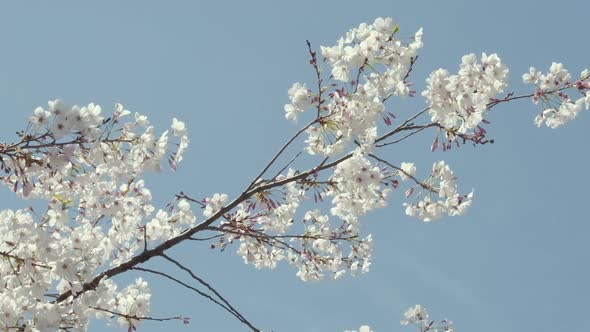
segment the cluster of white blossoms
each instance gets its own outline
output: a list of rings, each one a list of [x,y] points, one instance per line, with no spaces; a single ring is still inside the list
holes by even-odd
[[[206,204],[203,214],[206,218],[210,217],[221,209],[225,204],[227,202],[228,196],[227,194],[221,194],[216,193],[212,197],[205,200]]]
[[[410,179],[410,177],[414,176],[416,172],[416,167],[414,163],[402,162],[400,166],[400,169],[399,176],[402,181],[406,181],[406,180]]]
[[[420,193],[422,199],[416,202],[410,204],[404,203],[407,215],[415,217],[427,222],[438,219],[444,215],[452,216],[461,215],[465,213],[472,203],[473,191],[466,195],[459,194],[453,172],[447,164],[443,161],[439,161],[433,164],[433,169],[430,177],[424,182],[425,190]],[[432,192],[436,192],[438,197],[432,198]],[[413,191],[408,191],[409,197]]]
[[[381,183],[384,177],[384,170],[373,164],[361,154],[357,152],[350,158],[340,163],[335,169],[333,174],[329,179],[336,184],[327,192],[327,196],[333,196],[331,214],[340,218],[348,222],[351,228],[356,228],[357,219],[369,211],[386,206],[386,197],[391,190],[390,188],[383,189]]]
[[[382,185],[394,176],[385,169],[370,162],[361,151],[357,150],[351,157],[338,164],[326,182],[327,187],[321,195],[321,199],[332,196],[330,214],[338,219],[340,224],[335,227],[327,214],[323,214],[317,209],[306,212],[303,220],[305,227],[302,232],[297,233],[294,221],[298,209],[303,200],[307,198],[306,191],[298,182],[289,182],[278,192],[265,194],[269,196],[283,196],[284,200],[274,201],[261,194],[256,204],[240,205],[235,213],[227,217],[228,221],[223,223],[223,228],[227,233],[222,241],[223,246],[237,240],[240,244],[237,251],[247,264],[252,264],[258,268],[275,268],[279,262],[286,259],[298,269],[297,276],[304,281],[324,279],[327,271],[334,278],[339,278],[347,272],[354,274],[368,271],[371,264],[372,244],[372,234],[361,240],[359,218],[372,210],[386,206],[387,195],[392,191]],[[428,221],[440,218],[444,214],[451,216],[463,214],[471,204],[473,194],[463,195],[459,194],[453,173],[447,164],[441,161],[434,164],[432,174],[424,183],[418,182],[426,190],[421,201],[406,205],[406,214]],[[415,179],[416,168],[413,163],[403,162],[397,174],[401,180]],[[277,182],[292,177],[296,174],[292,169],[286,174],[278,177]],[[432,200],[430,195],[435,192],[440,200]],[[209,199],[206,210],[210,207],[215,199]],[[251,208],[258,203],[259,210]],[[281,239],[290,239],[283,243]],[[345,244],[350,247],[347,251]]]
[[[341,37],[335,46],[329,47],[321,47],[322,54],[332,67],[332,75],[337,81],[348,82],[354,79],[357,70],[367,64],[373,67],[380,64],[386,68],[385,72],[379,78],[383,80],[376,90],[381,90],[384,96],[397,89],[399,93],[403,95],[408,93],[406,87],[397,85],[403,82],[403,78],[417,50],[423,46],[421,40],[422,28],[415,35],[415,40],[407,46],[394,37],[399,29],[392,19],[379,17],[371,24],[361,23],[359,27],[349,30],[345,37]],[[379,77],[375,76],[371,79]]]
[[[138,278],[135,282],[119,293],[107,303],[110,306],[106,306],[107,310],[122,313],[132,313],[134,314],[129,316],[141,317],[145,317],[148,315],[150,307],[150,302],[151,294],[147,282],[143,281],[142,278]],[[129,317],[119,316],[118,321],[121,326],[134,326],[139,323],[139,319],[135,319]]]
[[[321,124],[312,126],[307,131],[308,137],[306,141],[307,145],[306,149],[311,154],[317,154],[329,156],[334,156],[343,151],[349,144],[352,140],[356,140],[362,146],[364,150],[370,151],[377,136],[377,122],[384,110],[383,104],[379,101],[365,94],[356,93],[348,95],[341,95],[336,91],[328,107],[329,115],[319,120]]]
[[[535,104],[541,102],[544,107],[542,111],[535,119],[535,123],[539,128],[544,122],[547,127],[554,128],[558,127],[576,118],[580,110],[584,108],[590,109],[590,72],[587,68],[581,72],[579,79],[573,82],[571,75],[563,66],[563,64],[553,62],[548,72],[544,74],[533,67],[530,67],[529,72],[523,75],[523,82],[535,85],[536,89],[533,95],[533,100]],[[563,91],[574,87],[580,95],[576,100]]]
[[[413,307],[408,308],[404,314],[404,319],[399,322],[403,325],[413,325],[418,327],[421,332],[431,331],[434,332],[453,332],[454,330],[452,321],[444,319],[437,323],[431,320],[425,308],[418,304]]]
[[[434,320],[430,320],[429,316],[425,308],[418,304],[407,309],[404,314],[404,319],[400,321],[401,326],[412,325],[418,328],[420,332],[454,332],[453,322],[446,319],[436,322]],[[343,332],[373,332],[368,325],[363,325],[357,330],[347,330]]]
[[[377,120],[389,117],[384,112],[383,102],[391,96],[405,96],[410,94],[409,83],[405,80],[416,57],[417,50],[422,47],[422,29],[416,33],[412,42],[408,44],[403,43],[394,36],[399,29],[390,18],[377,18],[372,25],[364,24],[349,31],[346,36],[339,39],[337,45],[332,47],[321,47],[322,55],[332,68],[331,72],[334,79],[345,83],[339,88],[336,83],[331,90],[325,90],[315,95],[304,85],[296,82],[289,91],[290,104],[285,105],[286,117],[294,120],[298,114],[315,105],[318,111],[316,123],[308,128],[307,151],[311,154],[318,154],[332,156],[342,152],[352,140],[362,145],[365,150],[370,150],[376,137]]]
[[[23,198],[38,199],[48,202],[46,211],[40,214],[32,209],[0,211],[0,231],[2,238],[0,245],[0,313],[0,329],[35,331],[56,330],[60,328],[84,329],[90,317],[103,315],[102,308],[130,317],[143,317],[149,310],[149,290],[144,282],[140,280],[120,292],[110,279],[102,281],[94,290],[84,290],[83,285],[109,266],[116,266],[137,254],[148,242],[151,246],[179,232],[196,220],[186,201],[177,201],[177,207],[165,212],[159,211],[151,222],[145,222],[154,211],[151,194],[140,177],[142,172],[161,169],[160,162],[165,159],[174,167],[188,144],[188,137],[183,123],[174,118],[171,132],[178,142],[172,142],[167,132],[157,137],[145,116],[136,113],[135,117],[123,122],[131,114],[118,103],[111,117],[104,118],[100,106],[93,104],[84,107],[68,106],[58,100],[50,101],[48,110],[37,108],[29,119],[31,124],[26,131],[20,133],[21,142],[0,147],[2,154],[1,168],[7,173],[0,180]],[[60,302],[45,294],[63,294],[71,291],[72,296]],[[126,318],[119,321],[125,326],[133,326],[134,322]]]
[[[343,332],[373,332],[373,330],[371,330],[370,326],[366,325],[363,325],[359,327],[358,331],[356,330],[346,330]]]
[[[223,246],[236,241],[240,242],[236,253],[242,256],[246,264],[251,264],[260,269],[265,268],[274,269],[280,261],[286,260],[297,269],[297,276],[304,281],[315,281],[324,279],[327,274],[336,279],[348,272],[354,275],[360,272],[368,272],[372,250],[372,235],[359,239],[357,218],[351,215],[342,219],[340,224],[333,225],[328,215],[324,215],[317,209],[306,212],[303,218],[303,229],[299,230],[294,221],[297,210],[303,200],[307,198],[305,189],[296,181],[285,184],[274,196],[283,196],[282,200],[273,200],[262,194],[257,198],[258,202],[247,206],[243,204],[239,205],[234,213],[225,217],[229,220],[221,224],[226,234],[221,242]],[[276,179],[280,181],[295,176],[295,171],[291,169],[285,175],[281,175]]]
[[[80,132],[83,136],[87,137],[91,140],[97,138],[100,133],[98,127],[102,124],[103,118],[101,115],[101,107],[92,103],[87,106],[79,107],[80,106],[66,107],[61,100],[49,101],[48,110],[38,107],[29,119],[36,129],[46,127],[54,139],[58,140],[68,134],[75,132]],[[121,104],[116,104],[114,117],[127,115],[129,111],[125,110]]]
[[[365,273],[369,271],[370,261],[372,254],[372,237],[370,234],[363,239],[357,239],[358,231],[350,224],[344,223],[334,230],[327,215],[323,215],[317,210],[306,212],[304,220],[307,226],[304,233],[306,238],[303,243],[304,255],[291,255],[289,258],[292,264],[300,265],[297,275],[304,281],[313,280],[321,280],[324,276],[323,270],[331,271],[333,279],[338,279],[348,271],[355,276],[358,272]],[[350,248],[348,255],[344,253],[341,244],[334,239],[345,239],[348,237]]]
[[[303,220],[305,225],[303,233],[295,236],[280,232],[263,233],[256,230],[251,230],[244,229],[246,223],[242,220],[241,228],[228,232],[223,241],[227,243],[238,240],[240,244],[236,252],[242,256],[246,264],[251,264],[260,269],[265,268],[274,269],[280,261],[286,260],[298,270],[296,274],[302,281],[315,281],[324,279],[328,272],[334,280],[344,275],[347,271],[354,275],[359,272],[368,272],[372,250],[372,235],[367,236],[363,239],[358,239],[356,233],[341,226],[335,228],[330,222],[329,217],[322,214],[317,210],[307,212]],[[262,218],[254,218],[266,223],[265,227],[279,219],[266,216]],[[347,242],[350,247],[347,254],[341,242]],[[230,230],[227,225],[223,230]],[[255,225],[255,220],[249,222]]]
[[[311,90],[304,85],[306,84],[294,83],[292,87],[288,91],[288,93],[291,103],[284,106],[286,119],[295,121],[297,119],[298,113],[302,113],[312,105],[312,99]]]
[[[463,56],[458,74],[452,75],[445,69],[438,69],[431,73],[427,80],[427,89],[421,93],[427,100],[432,122],[437,123],[448,130],[455,131],[460,134],[465,134],[477,127],[484,119],[485,113],[488,107],[488,103],[507,86],[508,70],[496,54],[488,55],[484,52],[481,57],[481,63],[477,62],[476,54],[471,54]]]
[[[241,256],[246,264],[253,264],[257,269],[267,268],[272,269],[276,267],[278,262],[287,258],[289,250],[294,249],[279,242],[277,238],[285,237],[291,229],[294,223],[295,214],[301,200],[305,195],[304,191],[297,188],[295,182],[291,182],[283,186],[281,194],[285,197],[280,203],[266,197],[262,194],[257,197],[260,201],[247,204],[240,204],[230,216],[227,221],[221,223],[221,227],[226,233],[221,242],[223,246],[235,242],[240,242],[236,253]],[[281,180],[293,176],[295,170],[289,169],[286,175],[279,175],[276,179]],[[205,215],[215,199],[215,194],[212,199],[208,200],[205,209]],[[226,199],[226,194],[217,195],[218,199]],[[255,210],[258,205],[259,211]]]

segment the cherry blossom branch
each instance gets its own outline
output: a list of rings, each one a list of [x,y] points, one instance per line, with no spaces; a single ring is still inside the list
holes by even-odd
[[[122,273],[156,256],[160,256],[166,250],[185,240],[189,239],[195,234],[205,229],[221,217],[243,202],[257,194],[267,190],[306,178],[323,170],[334,167],[353,156],[352,152],[345,155],[331,162],[326,159],[320,164],[308,170],[280,180],[261,183],[256,185],[261,176],[265,173],[289,145],[302,133],[314,123],[318,121],[316,119],[298,131],[278,152],[264,168],[262,172],[258,174],[244,192],[211,216],[197,225],[176,236],[165,241],[154,248],[145,251],[119,265],[106,270],[96,276],[89,282],[82,284],[82,290],[74,295],[69,291],[63,293],[56,300],[57,303],[62,302],[70,296],[76,297],[85,292],[91,289],[95,289],[103,278],[109,278]],[[430,109],[426,108],[408,119],[396,128],[384,134],[374,141],[378,143],[402,131],[416,129],[420,129],[409,124],[415,119]],[[508,97],[506,101],[510,98],[514,99],[517,97]]]
[[[62,302],[71,296],[77,297],[89,290],[95,289],[103,278],[110,278],[125,272],[133,268],[138,265],[147,261],[154,257],[159,256],[165,251],[190,238],[195,234],[205,229],[218,219],[223,216],[241,203],[261,192],[299,180],[304,179],[323,170],[334,167],[353,156],[352,152],[345,155],[331,162],[327,163],[327,157],[318,165],[305,171],[278,181],[267,182],[254,187],[253,186],[262,175],[286,148],[307,128],[313,124],[316,120],[314,120],[296,133],[279,151],[271,160],[271,161],[242,194],[205,220],[195,226],[176,236],[165,241],[154,248],[146,250],[125,262],[104,271],[95,276],[92,280],[83,284],[81,290],[74,294],[69,290],[61,294],[54,302],[58,303]],[[413,120],[429,109],[425,109],[407,120],[396,128],[381,136],[374,141],[377,143],[393,135],[398,132],[405,130],[404,127]]]
[[[143,316],[129,315],[104,308],[96,307],[92,306],[89,308],[99,311],[103,311],[115,315],[112,317],[117,316],[132,320],[139,320],[162,321],[179,320],[183,321],[184,324],[188,324],[188,319],[190,318],[179,316],[170,317],[162,318],[149,317]]]
[[[394,129],[376,139],[375,142],[376,143],[380,142],[401,131],[409,124],[414,120],[423,114],[427,112],[430,108],[431,107],[427,107],[406,120],[404,122]]]
[[[26,260],[17,256],[11,254],[6,252],[0,252],[0,256],[10,259],[12,259],[16,261],[20,264],[26,264]],[[38,267],[44,268],[47,269],[51,269],[51,267],[46,265],[40,264],[33,262],[32,265]]]
[[[363,63],[359,68],[357,71],[356,79],[354,80],[353,85],[354,83],[354,88],[353,93],[356,93],[358,90],[359,85],[360,81],[360,77],[364,70],[364,69],[368,64],[368,60],[366,57]]]
[[[264,168],[254,179],[247,188],[246,191],[252,189],[256,183],[272,165],[286,149],[299,135],[305,131],[314,124],[318,122],[320,118],[321,110],[321,106],[323,102],[322,97],[322,81],[320,71],[317,64],[317,56],[316,52],[312,50],[311,43],[307,40],[308,51],[311,58],[310,63],[313,67],[316,75],[318,92],[317,97],[317,114],[315,119],[302,128],[284,144],[281,148],[267,164]],[[291,161],[282,169],[284,169],[293,161]]]
[[[10,145],[0,143],[0,154],[8,154],[11,152],[21,150],[35,150],[52,147],[62,147],[75,144],[83,144],[99,142],[112,143],[118,142],[121,143],[132,143],[134,140],[125,139],[121,137],[113,139],[106,138],[104,139],[100,138],[94,141],[85,141],[83,136],[78,136],[73,140],[62,142],[57,142],[50,134],[50,132],[46,132],[35,137],[24,133],[20,142],[10,144]],[[48,137],[52,139],[51,142],[34,145],[30,145],[31,142],[41,142]]]
[[[226,229],[228,228],[212,228],[210,229],[218,229],[222,232],[237,235],[237,238],[242,237],[250,237],[254,238],[259,242],[272,247],[284,249],[287,249],[299,255],[306,255],[312,265],[313,262],[327,263],[331,259],[319,255],[317,252],[306,240],[313,240],[324,239],[318,236],[294,235],[295,236],[288,235],[276,236],[265,234],[258,230],[245,230],[242,232],[231,230]],[[299,249],[291,245],[282,239],[295,238],[305,240],[302,243],[303,248]],[[356,240],[358,236],[343,237],[334,235],[329,238],[330,241],[335,241],[339,240],[350,241]],[[343,257],[339,259],[345,263],[350,264],[350,258]]]
[[[495,106],[501,103],[508,102],[515,100],[534,97],[539,91],[535,91],[534,93],[523,95],[513,96],[513,92],[508,93],[504,98],[500,99],[494,99],[486,105],[488,109],[490,109]],[[589,74],[571,83],[567,84],[559,88],[543,92],[544,95],[548,94],[552,94],[566,90],[575,87],[579,86],[580,83],[590,78],[590,74]]]
[[[131,113],[118,104],[113,117],[103,120],[98,105],[67,108],[58,100],[49,103],[50,112],[37,107],[25,131],[17,132],[20,142],[9,145],[0,144],[0,169],[8,174],[0,179],[22,196],[49,199],[48,213],[36,223],[29,212],[18,211],[15,224],[24,229],[7,242],[9,249],[0,255],[8,272],[16,275],[14,287],[34,287],[40,269],[31,268],[35,260],[14,258],[28,246],[17,244],[30,233],[60,231],[63,257],[33,256],[53,267],[45,277],[64,293],[47,295],[43,300],[67,309],[55,327],[65,330],[87,326],[87,319],[76,306],[84,305],[94,294],[84,293],[105,285],[98,293],[122,299],[115,310],[95,308],[120,317],[118,322],[135,329],[136,320],[167,320],[180,318],[148,318],[149,288],[141,278],[117,295],[114,281],[102,282],[117,275],[133,270],[159,275],[193,291],[218,305],[254,331],[259,331],[208,283],[187,267],[164,253],[184,241],[205,241],[217,239],[221,248],[239,241],[238,254],[257,267],[275,267],[278,261],[287,259],[299,268],[298,276],[304,281],[321,279],[328,270],[337,278],[346,273],[366,272],[370,264],[372,237],[359,238],[357,219],[371,210],[384,206],[390,189],[381,185],[399,186],[398,178],[416,182],[405,194],[409,197],[418,184],[425,199],[406,205],[406,214],[429,222],[445,214],[462,215],[471,204],[473,194],[459,195],[452,170],[442,161],[435,163],[430,177],[422,181],[413,176],[416,169],[410,162],[397,167],[370,150],[401,142],[431,127],[439,127],[432,149],[436,149],[442,135],[443,151],[461,143],[486,144],[485,113],[498,104],[531,97],[547,106],[534,122],[554,127],[574,117],[584,104],[589,108],[590,94],[572,103],[564,89],[575,87],[583,94],[590,89],[588,70],[583,71],[583,79],[570,84],[570,76],[560,64],[553,63],[549,77],[532,68],[523,81],[535,84],[535,93],[519,96],[509,93],[502,99],[496,99],[507,87],[507,68],[496,54],[482,54],[481,66],[474,54],[466,55],[456,76],[442,69],[433,72],[427,80],[428,87],[423,94],[430,106],[378,137],[380,116],[389,127],[395,115],[386,111],[383,103],[393,96],[414,96],[408,79],[418,58],[416,51],[422,47],[420,28],[411,44],[401,44],[394,36],[398,29],[391,19],[378,18],[374,23],[352,31],[334,47],[322,47],[322,54],[333,70],[329,78],[340,82],[324,86],[316,53],[306,41],[317,81],[317,95],[301,83],[295,83],[288,92],[291,104],[284,105],[287,119],[296,120],[298,113],[318,110],[314,120],[299,130],[283,145],[243,191],[229,203],[227,194],[216,193],[213,197],[200,200],[192,199],[182,192],[176,196],[177,206],[170,203],[150,221],[144,220],[156,210],[150,203],[152,195],[141,180],[134,181],[141,172],[160,168],[165,156],[174,170],[189,143],[184,123],[173,118],[172,135],[180,140],[175,151],[170,152],[168,130],[157,139],[146,117],[136,113],[135,119],[118,128],[119,116]],[[309,133],[307,150],[313,155],[329,156],[305,171],[291,170],[283,174],[299,156],[300,152],[282,167],[286,152],[303,133]],[[333,207],[328,215],[318,209],[307,211],[302,225],[306,230],[299,235],[289,235],[298,208],[312,193],[316,201],[332,196]],[[166,273],[141,267],[143,263],[159,255],[188,274],[194,281],[186,283]],[[423,332],[437,329],[419,305],[406,314],[406,323],[422,322]],[[22,320],[35,327],[39,316],[28,308],[20,311],[16,325]],[[35,246],[50,253],[58,239],[36,241]],[[199,204],[206,218],[198,223],[190,202]],[[113,223],[107,233],[95,225],[106,216]],[[68,210],[72,201],[78,203],[78,215],[73,221]],[[198,232],[221,232],[211,237],[196,237]],[[340,218],[341,225],[334,229],[333,217]],[[354,82],[349,80],[355,68],[359,68]],[[431,116],[430,121],[415,120],[422,115]],[[93,249],[101,242],[104,253]],[[136,308],[126,308],[125,303],[136,303]],[[78,233],[75,224],[86,227]],[[350,245],[349,252],[340,247],[344,244]],[[353,141],[359,148],[348,149]],[[70,254],[70,239],[75,250]],[[80,277],[98,273],[89,279]],[[270,179],[274,169],[281,169]],[[22,292],[14,288],[15,297]],[[144,134],[135,131],[145,127]],[[561,103],[559,110],[552,108]]]
[[[311,49],[311,42],[307,39],[306,42],[308,49],[309,54],[311,58],[310,63],[313,67],[316,75],[317,83],[318,94],[317,99],[317,106],[316,104],[317,112],[316,119],[320,118],[321,110],[321,106],[323,102],[322,97],[322,83],[321,74],[317,64],[317,53]]]
[[[410,64],[408,69],[405,75],[402,80],[402,81],[406,81],[406,79],[408,79],[413,69],[415,64],[417,61],[419,57],[417,54],[416,56],[411,58],[410,60]]]
[[[326,160],[322,163],[304,172],[298,173],[297,175],[277,181],[263,184],[251,190],[245,194],[254,194],[266,190],[308,177],[308,176],[326,169],[334,167],[353,156],[353,153],[351,152],[329,163],[325,163]],[[410,122],[426,112],[430,108],[426,108],[413,116],[396,128],[384,134],[376,139],[375,143],[381,142],[391,136],[402,131],[422,128],[424,126],[407,126]],[[430,124],[426,126],[437,126],[437,124]]]
[[[424,189],[429,190],[427,191],[435,192],[434,189],[430,186],[422,182],[412,175],[408,173],[401,168],[397,166],[394,165],[386,160],[379,157],[374,154],[369,154],[368,156],[378,161],[387,165],[392,168],[397,170],[401,172],[407,177],[411,179],[418,185]]]
[[[297,248],[280,239],[280,237],[274,237],[260,232],[256,230],[246,230],[242,232],[220,228],[219,231],[225,234],[233,234],[238,236],[235,238],[244,237],[249,237],[254,238],[259,241],[265,243],[266,245],[273,246],[277,244],[277,243],[283,246],[282,249],[289,249],[299,254],[301,252]]]
[[[208,230],[221,232],[233,234],[241,236],[249,236],[260,239],[270,239],[274,240],[279,239],[308,239],[312,240],[321,239],[323,238],[319,236],[301,235],[285,234],[287,235],[272,235],[266,234],[259,230],[248,229],[254,233],[245,233],[246,230],[240,229],[245,232],[241,232],[225,227],[219,227],[211,226],[206,229]],[[358,236],[352,236],[348,237],[330,237],[329,240],[352,240],[358,238]]]

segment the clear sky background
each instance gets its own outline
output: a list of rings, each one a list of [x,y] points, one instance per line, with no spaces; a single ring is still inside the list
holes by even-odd
[[[413,77],[420,92],[427,74],[441,66],[455,72],[465,53],[497,52],[511,69],[511,88],[517,93],[528,93],[520,78],[530,65],[546,70],[553,60],[563,62],[575,77],[589,63],[588,20],[590,1],[301,1],[94,1],[18,1],[0,3],[0,55],[1,141],[12,141],[36,106],[58,97],[70,104],[100,103],[108,112],[116,101],[147,116],[162,132],[175,116],[186,121],[192,143],[178,171],[147,176],[157,206],[162,206],[181,190],[197,198],[220,192],[237,194],[297,127],[284,119],[283,105],[287,102],[287,90],[295,80],[310,82],[313,78],[304,40],[308,39],[316,46],[333,44],[347,29],[388,15],[401,25],[400,36],[411,36],[420,27],[424,27],[424,44]],[[453,167],[464,192],[475,189],[475,203],[467,215],[426,224],[404,216],[402,192],[392,195],[389,206],[364,218],[362,231],[374,234],[374,260],[371,272],[361,277],[307,284],[301,282],[287,264],[271,272],[244,265],[232,248],[222,253],[209,250],[205,244],[185,243],[170,252],[224,293],[247,318],[266,331],[341,331],[369,323],[375,331],[413,331],[398,324],[406,308],[420,302],[430,310],[432,318],[453,318],[458,331],[498,332],[553,331],[588,331],[589,285],[588,163],[588,111],[583,111],[577,120],[558,130],[538,129],[532,123],[538,109],[527,100],[493,109],[489,131],[497,144],[431,153],[432,131],[383,152],[392,162],[415,161],[420,175],[426,176],[434,160],[445,159]],[[139,331],[243,331],[245,327],[212,304],[176,285],[147,276],[152,288],[153,316],[185,315],[192,318],[191,324],[148,322],[140,326]],[[391,106],[400,118],[424,107],[424,100],[419,97]],[[30,203],[16,200],[8,189],[0,190],[0,208],[21,208]],[[94,321],[89,331],[114,331],[123,329]],[[157,261],[150,265],[173,271],[173,267]],[[122,283],[138,275],[119,278]]]

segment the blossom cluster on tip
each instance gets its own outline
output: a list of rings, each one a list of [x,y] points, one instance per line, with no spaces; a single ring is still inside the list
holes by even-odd
[[[395,37],[399,29],[390,18],[377,18],[373,24],[362,24],[357,28],[351,29],[345,36],[340,38],[336,46],[320,48],[324,58],[332,68],[331,77],[343,83],[342,87],[333,83],[330,89],[324,89],[319,93],[314,94],[304,84],[296,83],[289,90],[290,104],[285,105],[286,118],[294,121],[299,114],[315,105],[318,110],[318,121],[307,129],[308,136],[306,149],[310,154],[333,155],[341,153],[353,140],[362,145],[367,152],[371,149],[377,134],[377,125],[380,117],[389,122],[389,114],[385,113],[383,102],[391,96],[407,96],[413,93],[409,87],[411,83],[406,81],[407,75],[416,56],[417,50],[422,47],[422,29],[416,33],[412,42],[405,44]]]
[[[400,321],[400,325],[415,325],[427,322],[429,319],[428,313],[425,308],[418,304],[413,307],[407,309],[404,314],[404,319]]]
[[[335,46],[329,47],[321,47],[322,54],[332,67],[331,74],[337,80],[348,83],[355,75],[354,71],[360,69],[364,64],[377,65],[382,65],[388,68],[386,78],[388,82],[382,82],[389,87],[386,93],[398,88],[402,94],[407,94],[406,88],[396,86],[401,82],[409,65],[417,50],[423,46],[421,39],[422,28],[416,33],[414,41],[406,45],[394,37],[400,28],[391,19],[378,17],[372,24],[361,23],[359,27],[349,30],[345,36],[340,38]]]
[[[91,317],[112,317],[114,313],[106,313],[98,309],[110,310],[122,315],[137,317],[145,316],[149,310],[149,289],[144,281],[140,280],[119,292],[112,279],[102,280],[96,289],[83,291],[83,286],[108,266],[116,266],[132,257],[146,245],[146,240],[152,245],[178,234],[196,221],[187,201],[181,200],[165,212],[160,209],[152,219],[155,210],[150,191],[141,177],[143,172],[161,169],[160,163],[165,159],[173,168],[180,161],[188,143],[188,136],[183,122],[173,119],[172,134],[179,141],[174,144],[167,132],[156,137],[147,117],[136,113],[134,118],[127,116],[131,113],[118,103],[110,117],[103,116],[100,105],[67,106],[59,100],[49,101],[49,109],[37,108],[29,119],[31,125],[20,134],[22,142],[4,147],[1,167],[6,173],[0,180],[23,198],[47,201],[47,211],[40,215],[32,209],[0,211],[0,231],[3,235],[0,245],[0,275],[2,282],[0,294],[0,313],[0,328],[18,327],[28,331],[56,330],[62,328],[85,329]],[[73,296],[58,303],[44,294],[64,294],[70,292]],[[136,323],[120,316],[121,325],[128,327]]]
[[[403,326],[411,325],[418,328],[420,332],[454,332],[453,322],[446,319],[436,322],[430,319],[428,313],[425,308],[418,304],[407,309],[404,314],[404,318],[399,322]],[[373,332],[369,325],[363,325],[357,330],[346,330],[343,332]]]
[[[436,323],[430,319],[428,313],[425,308],[418,304],[413,307],[408,308],[404,314],[404,319],[400,321],[400,325],[412,325],[417,326],[420,330],[422,332],[430,331],[435,332],[454,332],[453,322],[449,320],[445,319],[441,320],[440,322]]]
[[[284,106],[285,113],[285,117],[289,120],[295,121],[298,117],[298,113],[302,113],[312,105],[312,97],[311,90],[307,88],[305,84],[294,83],[292,87],[288,91],[288,93],[291,103]]]
[[[497,54],[488,55],[482,52],[481,63],[477,62],[476,54],[470,54],[463,56],[458,74],[451,75],[446,69],[439,69],[432,72],[426,81],[428,87],[421,93],[427,100],[429,107],[429,113],[433,122],[438,123],[446,129],[456,130],[459,134],[464,134],[478,127],[484,119],[488,103],[507,86],[508,68],[503,64]]]
[[[346,330],[343,332],[373,332],[373,330],[371,330],[370,326],[366,325],[361,325],[358,330]]]
[[[215,214],[217,212],[224,206],[228,199],[228,195],[226,194],[222,194],[216,193],[210,198],[205,199],[205,208],[203,212],[203,215],[208,218]]]
[[[386,198],[391,189],[387,188],[383,189],[381,184],[384,177],[384,170],[373,164],[360,153],[355,153],[352,157],[338,164],[330,178],[335,184],[325,195],[333,197],[332,203],[334,207],[331,210],[331,214],[349,222],[351,227],[355,227],[356,221],[359,217],[374,209],[384,207],[387,203]]]
[[[523,74],[522,78],[524,83],[534,84],[535,90],[532,100],[536,104],[541,103],[544,109],[536,117],[534,121],[538,128],[544,123],[547,127],[556,128],[563,125],[576,118],[578,114],[583,108],[590,109],[590,72],[587,68],[582,71],[578,80],[572,82],[572,76],[564,67],[562,63],[553,63],[550,67],[548,72],[544,73],[533,67],[530,68],[528,73]],[[573,98],[565,90],[570,89],[576,89],[580,96],[579,98]]]
[[[80,107],[76,105],[72,107],[67,107],[60,99],[48,102],[49,108],[46,110],[41,107],[36,108],[33,115],[29,119],[35,129],[47,128],[50,135],[57,140],[73,132],[77,132],[91,140],[97,138],[100,133],[98,128],[102,123],[104,118],[101,115],[101,107],[92,103],[86,106]],[[120,117],[129,114],[129,111],[124,109],[121,104],[116,104],[114,117]]]
[[[399,176],[402,181],[406,181],[416,174],[416,167],[414,163],[402,162],[400,166],[400,169]]]
[[[416,217],[426,222],[432,221],[440,218],[444,215],[453,216],[464,214],[472,204],[473,191],[466,195],[460,194],[457,188],[455,176],[449,166],[443,161],[439,161],[433,164],[433,169],[430,177],[421,185],[424,189],[419,195],[421,199],[412,203],[404,203],[405,211],[408,216]],[[415,192],[412,187],[405,195],[410,196]],[[406,169],[410,169],[415,172],[412,168],[407,166]],[[438,196],[433,198],[433,192]]]

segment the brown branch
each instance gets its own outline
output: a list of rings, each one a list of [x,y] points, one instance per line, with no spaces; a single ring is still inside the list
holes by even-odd
[[[393,168],[401,172],[406,176],[411,179],[418,185],[425,189],[436,193],[432,187],[420,181],[415,177],[402,169],[379,157],[373,154],[369,154],[369,156],[376,160],[385,164],[392,168]]]
[[[310,55],[311,58],[310,63],[313,67],[316,75],[317,83],[318,94],[317,101],[317,112],[316,119],[320,118],[321,113],[322,97],[322,83],[321,74],[317,64],[317,54],[316,52],[312,50],[310,41],[306,39],[306,43],[308,47],[308,51]]]
[[[503,99],[494,99],[486,105],[487,109],[490,109],[495,106],[501,103],[508,102],[515,100],[534,97],[537,91],[536,89],[535,93],[525,95],[513,96],[512,93],[508,93]],[[590,74],[579,79],[574,82],[567,84],[562,87],[553,90],[545,91],[541,91],[543,95],[552,94],[578,86],[582,82],[590,78]]]
[[[196,241],[206,241],[218,238],[223,236],[223,234],[218,234],[216,235],[204,238],[197,238],[193,237],[189,238],[189,240]]]
[[[318,93],[317,102],[317,115],[315,119],[302,128],[284,144],[281,148],[267,164],[264,168],[254,179],[247,188],[246,191],[252,189],[256,183],[272,165],[291,143],[302,133],[314,124],[320,119],[321,108],[322,102],[322,82],[321,75],[319,69],[317,65],[317,59],[316,54],[311,48],[311,43],[308,41],[306,41],[308,48],[309,53],[311,57],[310,63],[314,68],[316,74],[317,82]]]
[[[431,124],[420,126],[412,126],[404,127],[399,131],[403,130],[407,130],[418,129],[396,140],[380,144],[376,144],[375,146],[377,147],[381,147],[389,145],[396,144],[430,127],[439,127],[441,126],[437,123],[429,123]]]
[[[20,264],[25,264],[26,260],[15,255],[5,252],[0,252],[0,256],[10,259],[12,259],[16,261]],[[39,267],[47,269],[53,269],[50,266],[33,262],[32,261],[32,265],[36,267]]]
[[[136,267],[132,267],[131,270],[136,270],[154,274],[159,275],[171,280],[184,287],[188,289],[192,290],[216,304],[224,309],[234,316],[243,323],[249,326],[253,331],[258,332],[262,332],[251,325],[246,324],[243,320],[243,318],[238,315],[225,305],[202,291],[181,281],[180,280],[162,272],[153,270],[146,268]]]
[[[107,312],[111,314],[129,319],[140,320],[162,321],[179,320],[183,320],[185,323],[187,318],[180,316],[162,318],[158,318],[142,316],[130,315],[118,312],[113,311],[108,309],[97,307],[89,307],[95,310]]]
[[[236,317],[254,331],[258,331],[258,329],[253,326],[240,312],[236,309],[217,291],[208,283],[201,278],[197,276],[188,268],[183,265],[179,262],[164,254],[161,255],[161,256],[189,274],[191,277],[207,288],[221,300],[233,313]]]
[[[271,181],[275,179],[287,169],[302,153],[301,151],[300,151],[280,170],[271,178]]]
[[[250,230],[255,233],[242,233],[234,230],[221,227],[210,226],[208,229],[209,230],[232,234],[243,236],[248,236],[260,239],[269,239],[273,240],[280,239],[307,239],[312,240],[323,239],[325,238],[319,236],[301,235],[271,235],[263,233],[258,230]],[[330,237],[329,240],[351,240],[357,238],[357,236],[352,236],[348,237]]]
[[[404,121],[404,122],[394,129],[383,135],[375,140],[375,143],[382,141],[399,132],[405,130],[404,128],[414,120],[426,112],[431,108],[429,107],[428,107],[417,113],[408,119]]]
[[[247,188],[246,191],[251,190],[257,182],[272,165],[285,150],[297,137],[311,126],[318,121],[318,117],[316,119],[309,123],[298,131],[298,132],[287,141],[274,156],[267,164],[263,169],[254,179]]]

